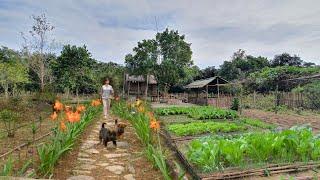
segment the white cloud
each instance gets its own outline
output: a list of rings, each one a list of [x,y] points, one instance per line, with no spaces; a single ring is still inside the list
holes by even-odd
[[[45,12],[48,18],[56,27],[54,34],[56,40],[65,43],[80,45],[86,44],[93,56],[99,60],[106,61],[112,60],[122,64],[125,55],[131,51],[138,41],[147,38],[152,38],[156,32],[154,17],[157,17],[160,31],[167,27],[177,29],[186,36],[186,40],[192,44],[193,58],[196,64],[202,67],[213,65],[218,66],[225,60],[229,59],[233,52],[240,48],[247,50],[247,54],[266,56],[271,59],[277,53],[287,52],[300,55],[302,59],[320,64],[320,59],[318,51],[320,44],[320,2],[315,0],[302,1],[298,0],[239,0],[235,1],[215,0],[207,0],[195,1],[189,0],[163,1],[141,0],[134,1],[128,0],[113,1],[109,0],[64,0],[49,1],[35,0],[0,0],[0,45],[5,45],[18,49],[22,41],[19,37],[19,32],[29,30],[31,21],[30,15]]]

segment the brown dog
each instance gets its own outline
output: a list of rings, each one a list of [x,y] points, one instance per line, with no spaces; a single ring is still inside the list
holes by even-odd
[[[117,146],[117,142],[116,144],[117,139],[120,139],[124,133],[124,130],[127,125],[123,123],[118,123],[118,121],[116,118],[115,123],[115,128],[106,128],[105,125],[107,123],[102,123],[101,129],[100,130],[99,135],[100,145],[103,141],[103,143],[107,148],[107,143],[111,141],[113,142],[114,146]]]

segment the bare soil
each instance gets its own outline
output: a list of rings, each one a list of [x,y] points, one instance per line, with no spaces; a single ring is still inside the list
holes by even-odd
[[[296,125],[308,124],[309,123],[312,127],[315,132],[319,132],[320,128],[320,116],[319,114],[311,113],[306,113],[302,115],[296,114],[289,112],[280,112],[277,114],[273,112],[271,112],[255,109],[245,109],[247,110],[243,110],[242,116],[247,117],[260,119],[268,123],[274,124],[285,128],[289,128]]]

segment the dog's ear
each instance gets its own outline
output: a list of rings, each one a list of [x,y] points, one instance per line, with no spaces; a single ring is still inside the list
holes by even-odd
[[[128,125],[124,123],[123,123],[119,123],[118,126],[120,128],[124,128]]]
[[[117,126],[118,122],[118,119],[115,119],[115,123]]]

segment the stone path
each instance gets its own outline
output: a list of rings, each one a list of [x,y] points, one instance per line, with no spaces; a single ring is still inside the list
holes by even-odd
[[[98,120],[90,131],[89,135],[87,137],[81,144],[77,159],[75,164],[71,171],[72,176],[66,178],[69,180],[92,180],[96,179],[121,180],[150,179],[160,179],[161,176],[158,171],[154,170],[150,164],[146,161],[144,156],[141,152],[137,151],[137,145],[140,146],[137,142],[139,142],[134,133],[134,129],[127,123],[129,125],[125,130],[124,138],[117,141],[117,147],[116,149],[110,141],[107,148],[103,145],[98,144],[99,142],[98,136],[99,132],[102,122],[106,122],[108,127],[114,127],[114,121],[110,116],[107,120],[103,119]],[[147,175],[150,170],[153,175],[148,177],[144,177],[144,170]],[[146,162],[150,165],[139,164],[139,159],[143,159],[144,163]],[[141,170],[141,166],[144,168],[143,173]],[[140,172],[136,172],[136,168],[138,168]]]

